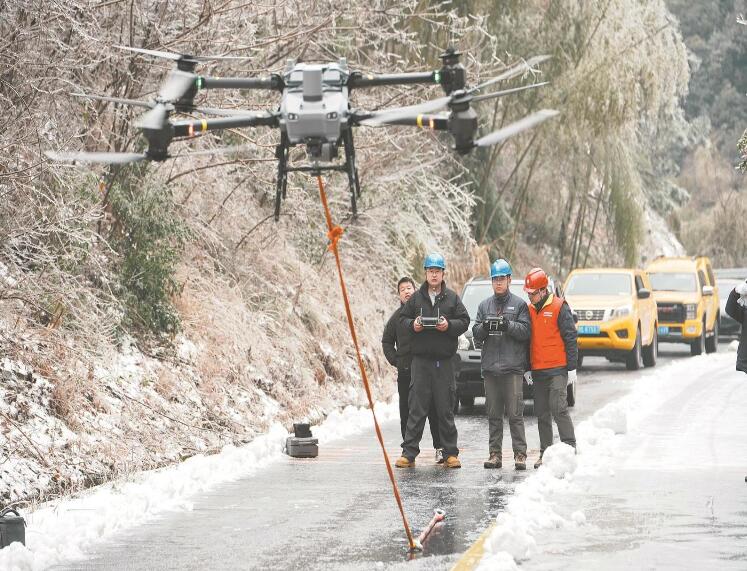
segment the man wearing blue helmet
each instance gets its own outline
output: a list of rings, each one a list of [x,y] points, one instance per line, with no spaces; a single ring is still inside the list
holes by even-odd
[[[454,420],[454,404],[456,400],[456,384],[454,372],[454,357],[457,351],[458,337],[468,329],[470,317],[459,296],[452,290],[447,288],[444,281],[445,261],[441,254],[431,253],[424,260],[426,280],[404,305],[400,314],[400,324],[413,332],[411,350],[412,354],[411,373],[412,382],[408,398],[409,414],[401,457],[396,461],[395,466],[402,468],[414,467],[427,416],[432,404],[435,408],[438,421],[440,440],[445,460],[443,464],[446,468],[460,468],[461,464],[458,458],[457,429]]]
[[[481,367],[484,380],[489,429],[489,458],[484,464],[484,468],[502,468],[503,415],[505,411],[509,424],[516,470],[525,470],[527,448],[523,418],[523,376],[528,367],[528,354],[531,324],[527,303],[509,291],[512,271],[510,264],[505,259],[498,259],[491,266],[491,277],[494,294],[480,303],[472,330],[475,341],[482,342]]]

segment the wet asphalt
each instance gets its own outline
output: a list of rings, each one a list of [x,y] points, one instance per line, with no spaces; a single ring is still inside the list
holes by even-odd
[[[525,410],[526,437],[529,449],[528,471],[514,471],[508,429],[504,424],[504,469],[488,471],[481,466],[487,455],[487,422],[482,398],[473,408],[462,409],[457,418],[462,469],[448,471],[435,463],[427,427],[415,469],[394,469],[409,521],[416,536],[429,522],[436,507],[446,511],[446,519],[430,535],[422,551],[413,558],[407,551],[408,544],[375,434],[371,431],[321,446],[317,459],[295,459],[287,457],[251,477],[225,484],[193,499],[192,511],[167,513],[153,521],[121,533],[96,548],[87,558],[54,569],[98,570],[205,569],[369,569],[398,568],[406,565],[410,569],[449,569],[489,525],[502,508],[517,483],[532,474],[539,447],[536,420],[529,405]],[[580,372],[576,406],[571,413],[576,423],[590,416],[603,405],[627,393],[635,376],[621,365],[589,357]],[[395,421],[381,426],[392,463],[400,454],[399,424]],[[686,347],[662,345],[660,362],[687,357]]]

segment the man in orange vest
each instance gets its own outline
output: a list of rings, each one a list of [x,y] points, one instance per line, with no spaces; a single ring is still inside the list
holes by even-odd
[[[530,352],[530,369],[525,376],[528,383],[534,386],[534,407],[537,418],[540,441],[540,457],[533,467],[540,468],[545,449],[553,443],[552,419],[555,420],[561,441],[575,448],[576,444],[574,427],[568,411],[566,386],[576,381],[576,371],[578,354],[576,325],[570,308],[563,298],[557,297],[548,291],[548,277],[541,268],[534,268],[526,275],[524,289],[530,298],[529,311],[531,323]]]

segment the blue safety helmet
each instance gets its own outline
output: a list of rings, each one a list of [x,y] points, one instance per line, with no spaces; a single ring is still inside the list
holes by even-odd
[[[491,265],[490,272],[491,279],[497,277],[508,276],[512,275],[512,269],[509,263],[504,259],[498,259]]]
[[[423,264],[424,269],[433,268],[439,268],[445,270],[445,262],[444,258],[441,254],[437,253],[429,253],[425,258]]]

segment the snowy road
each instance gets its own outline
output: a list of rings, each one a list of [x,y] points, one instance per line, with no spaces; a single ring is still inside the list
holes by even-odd
[[[511,468],[509,439],[506,432],[504,456],[509,469],[488,472],[481,467],[487,450],[487,426],[483,406],[457,416],[464,469],[449,472],[434,464],[431,450],[422,452],[416,470],[396,471],[410,522],[417,532],[427,523],[435,507],[447,511],[447,522],[429,539],[424,556],[415,562],[405,562],[406,540],[376,442],[371,431],[321,447],[320,457],[315,460],[283,459],[251,477],[224,485],[195,499],[193,511],[173,513],[122,534],[95,550],[89,558],[64,569],[202,569],[207,560],[213,569],[370,569],[375,566],[444,569],[450,567],[502,510],[516,483],[533,475],[533,469],[518,474]],[[573,413],[577,421],[592,415],[598,408],[628,393],[637,376],[601,359],[589,360],[587,369],[580,376],[579,403]],[[395,419],[383,425],[391,459],[399,455],[398,423]],[[531,463],[536,456],[539,445],[535,417],[527,416],[527,432]]]
[[[690,359],[684,347],[665,346],[658,368],[634,374],[600,359],[589,359],[579,377],[578,404],[573,413],[582,446],[577,469],[565,479],[547,475],[551,469],[516,473],[512,468],[491,472],[481,468],[487,448],[487,426],[482,405],[458,418],[463,470],[445,471],[433,464],[432,451],[425,449],[415,470],[397,472],[410,523],[419,532],[437,506],[448,512],[445,524],[435,532],[417,561],[406,561],[404,534],[372,429],[322,443],[318,460],[296,460],[265,451],[237,452],[225,459],[214,457],[161,472],[166,481],[145,479],[139,488],[96,492],[87,504],[63,503],[31,520],[28,535],[33,558],[18,550],[0,563],[15,563],[19,569],[40,569],[59,562],[53,569],[364,569],[379,568],[448,569],[498,516],[498,524],[488,547],[491,568],[514,568],[515,562],[536,569],[628,567],[630,552],[637,558],[635,568],[647,568],[662,544],[699,552],[702,561],[726,561],[724,568],[745,568],[745,503],[744,460],[747,456],[743,440],[747,380],[732,374],[734,353]],[[392,459],[399,455],[398,423],[389,404],[383,429]],[[315,434],[340,436],[362,421],[353,413],[336,419],[339,426],[315,429]],[[539,446],[535,418],[526,416],[531,462]],[[157,502],[170,492],[170,482],[185,489],[162,508]],[[530,501],[538,497],[556,512],[536,514]],[[504,458],[509,459],[508,434],[504,436]],[[693,462],[699,466],[696,477],[688,478]],[[269,451],[278,435],[260,445]],[[620,424],[622,415],[626,430],[608,430]],[[60,536],[42,542],[54,529]],[[371,414],[360,410],[359,417],[367,420]],[[713,383],[726,377],[729,383]]]
[[[747,376],[734,371],[734,352],[702,357],[658,367],[654,375],[650,372],[626,397],[606,408],[582,427],[579,446],[584,446],[576,467],[560,478],[543,477],[529,489],[516,489],[511,517],[500,522],[487,543],[493,559],[483,559],[483,569],[525,569],[612,569],[695,569],[744,570],[747,564]]]

